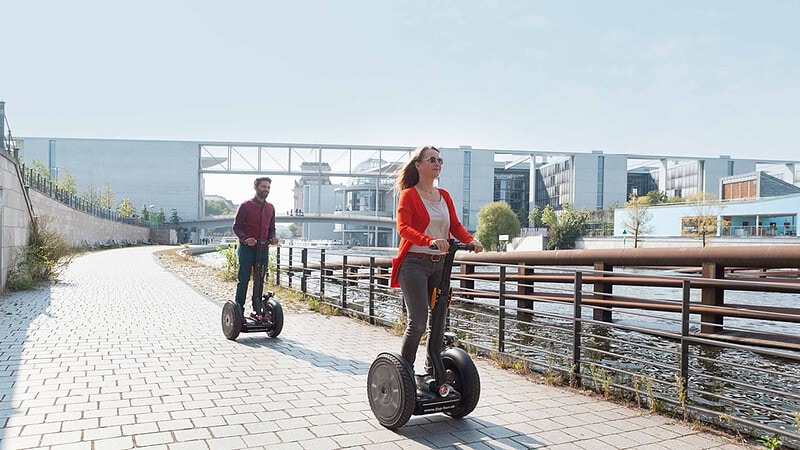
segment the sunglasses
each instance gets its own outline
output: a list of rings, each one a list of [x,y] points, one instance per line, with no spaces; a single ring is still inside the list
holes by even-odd
[[[426,161],[432,164],[434,164],[438,163],[439,165],[443,165],[444,161],[442,158],[441,158],[433,156],[430,157],[421,161]]]

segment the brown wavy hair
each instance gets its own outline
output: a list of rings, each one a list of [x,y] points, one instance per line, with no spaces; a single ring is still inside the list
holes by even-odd
[[[404,164],[397,174],[397,179],[395,183],[395,189],[398,193],[402,190],[416,185],[419,181],[419,173],[415,165],[416,162],[421,161],[422,154],[427,150],[432,149],[439,153],[440,153],[439,149],[433,146],[421,146],[416,149],[407,163]]]

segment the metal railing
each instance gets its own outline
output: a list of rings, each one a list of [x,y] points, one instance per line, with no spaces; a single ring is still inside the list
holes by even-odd
[[[449,315],[449,329],[457,334],[464,345],[513,366],[541,372],[547,379],[593,390],[606,397],[620,399],[653,411],[704,421],[751,436],[780,436],[788,448],[800,444],[800,323],[800,283],[785,281],[797,272],[784,272],[776,285],[766,272],[756,272],[763,282],[666,275],[649,270],[627,272],[467,261],[457,258],[458,270],[453,276],[454,295]],[[276,250],[272,282],[296,290],[374,325],[404,327],[404,312],[400,290],[388,288],[390,257],[301,248],[281,247]],[[769,305],[708,305],[698,300],[710,289],[766,296]],[[607,289],[610,282],[617,290]]]
[[[115,209],[104,207],[83,197],[77,195],[61,187],[50,178],[33,169],[21,164],[21,174],[25,185],[39,192],[72,208],[94,216],[108,220],[130,224],[145,227],[158,227],[163,225],[141,220],[138,218],[129,218],[121,217]]]

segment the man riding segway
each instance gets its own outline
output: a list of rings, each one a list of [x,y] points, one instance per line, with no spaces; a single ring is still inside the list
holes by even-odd
[[[274,205],[266,201],[271,185],[271,179],[267,177],[259,177],[254,180],[255,196],[241,204],[237,210],[233,226],[233,232],[239,238],[238,255],[239,265],[235,303],[229,302],[223,307],[222,326],[227,339],[235,339],[241,331],[266,331],[272,337],[276,337],[283,325],[283,315],[279,304],[272,297],[272,292],[262,296],[270,243],[275,246],[279,241],[276,234]],[[252,272],[253,279],[252,313],[248,317],[245,313],[245,300]]]

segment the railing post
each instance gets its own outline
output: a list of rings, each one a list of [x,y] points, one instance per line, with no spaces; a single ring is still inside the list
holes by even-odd
[[[475,273],[475,266],[471,264],[460,264],[460,271],[463,278],[460,281],[460,286],[466,294],[463,295],[463,298],[470,299],[474,296],[467,294],[474,291],[475,284],[475,280],[469,276]]]
[[[319,291],[319,295],[320,301],[324,301],[325,283],[325,275],[326,277],[325,268],[325,249],[320,249],[320,260]]]
[[[369,274],[369,323],[374,325],[374,310],[375,288],[375,257],[371,255],[370,259]]]
[[[288,287],[291,288],[292,286],[292,279],[294,275],[293,264],[293,247],[289,247],[288,254],[288,270],[287,275],[288,279],[287,284],[288,282]]]
[[[613,291],[613,282],[598,281],[594,283],[593,290],[595,296],[603,300],[605,300],[609,298]],[[605,308],[593,308],[593,319],[597,321],[610,322],[612,321],[612,311],[610,306]],[[609,272],[613,271],[613,266],[604,262],[595,262],[594,267],[594,271]],[[595,274],[596,277],[604,277],[606,273]]]
[[[581,360],[580,356],[581,350],[581,320],[582,286],[582,272],[578,271],[575,273],[574,288],[574,301],[573,324],[573,346],[572,371],[574,383],[580,385],[580,376],[581,371],[580,366]]]
[[[534,283],[521,280],[517,282],[517,294],[522,295],[532,295],[534,292]],[[517,268],[517,274],[521,276],[532,275],[535,273],[535,268],[522,263]],[[534,301],[527,299],[518,299],[517,304],[518,308],[532,310],[534,307]],[[528,314],[526,311],[524,314]]]
[[[347,279],[348,271],[347,267],[348,255],[342,255],[342,270],[341,293],[341,301],[342,309],[346,309],[347,284]]]
[[[277,247],[276,248],[276,261],[275,268],[276,266],[274,282],[278,286],[280,286],[280,275],[281,249],[283,249],[279,246]]]
[[[504,328],[505,330],[506,308],[505,310],[506,302],[506,265],[500,265],[499,282],[499,292],[498,337],[498,351],[502,353],[505,352],[505,335]]]
[[[724,316],[717,313],[701,313],[701,333],[716,333],[722,331]],[[701,289],[701,302],[704,305],[717,306],[724,306],[724,289],[713,287],[705,287]],[[713,262],[702,263],[702,277],[709,279],[720,279],[724,278],[724,266],[718,264]]]
[[[684,382],[684,386],[687,391],[683,393],[688,397],[688,387],[689,357],[688,353],[689,349],[689,344],[688,340],[689,334],[690,304],[690,280],[683,280],[682,285],[682,298],[681,337],[680,360],[680,376]]]
[[[307,292],[307,287],[308,265],[308,249],[304,247],[301,251],[301,262],[302,266],[301,279],[301,292],[306,295]]]

